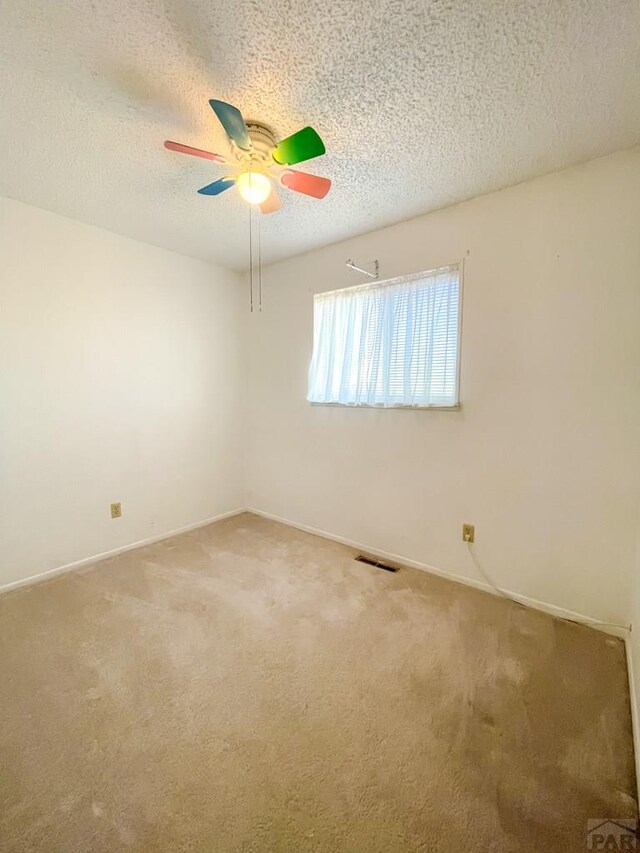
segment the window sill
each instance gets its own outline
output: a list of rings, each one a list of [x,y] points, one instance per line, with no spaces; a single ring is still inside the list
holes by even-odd
[[[460,411],[462,407],[460,403],[451,406],[439,405],[415,405],[403,404],[384,406],[385,405],[363,404],[353,404],[329,402],[321,402],[307,401],[310,406],[315,407],[326,407],[348,409],[368,409],[386,411],[400,410],[409,411],[442,411],[447,412]]]

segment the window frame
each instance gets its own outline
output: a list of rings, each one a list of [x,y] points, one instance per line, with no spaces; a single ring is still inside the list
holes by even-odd
[[[460,261],[418,272],[405,274],[386,279],[324,291],[313,291],[314,309],[312,313],[312,326],[315,315],[315,297],[332,295],[332,294],[376,288],[435,276],[441,273],[454,271],[458,271],[458,307],[457,326],[458,330],[455,373],[456,402],[450,405],[432,404],[410,404],[404,403],[385,406],[368,403],[351,403],[312,401],[306,400],[307,404],[314,407],[326,407],[344,409],[363,409],[391,411],[395,410],[414,411],[432,411],[451,412],[460,411],[462,407],[461,398],[461,360],[463,317],[464,271],[464,257]],[[309,366],[313,357],[314,341],[312,328],[312,347],[309,359]]]

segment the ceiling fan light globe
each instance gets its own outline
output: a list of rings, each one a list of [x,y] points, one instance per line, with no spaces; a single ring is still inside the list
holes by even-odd
[[[241,196],[246,201],[251,204],[258,205],[262,203],[267,199],[271,192],[271,182],[267,176],[259,172],[254,172],[248,171],[241,174],[237,180],[237,186]]]

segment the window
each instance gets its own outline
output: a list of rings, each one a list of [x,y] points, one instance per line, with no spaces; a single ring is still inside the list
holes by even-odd
[[[309,373],[308,401],[314,403],[392,407],[450,407],[458,405],[458,377],[460,322],[460,275],[456,266],[316,295],[314,299],[314,347]]]

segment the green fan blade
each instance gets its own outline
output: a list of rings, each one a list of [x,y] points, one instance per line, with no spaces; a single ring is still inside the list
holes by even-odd
[[[309,126],[304,128],[283,140],[277,145],[272,154],[274,160],[281,165],[292,165],[323,155],[326,150],[323,141],[315,130]]]

